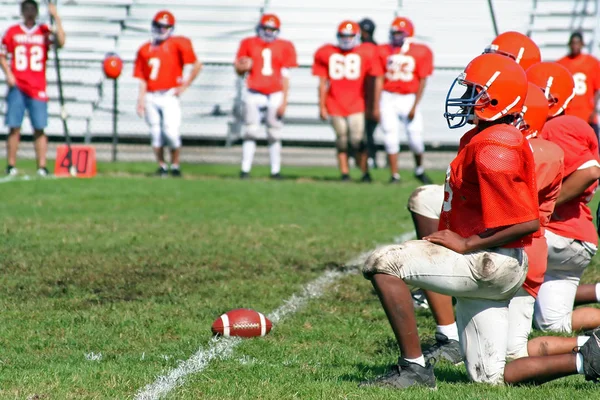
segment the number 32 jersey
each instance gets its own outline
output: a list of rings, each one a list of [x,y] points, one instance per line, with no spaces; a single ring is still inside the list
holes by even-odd
[[[250,37],[242,40],[235,60],[237,60],[243,57],[248,57],[252,59],[252,66],[247,78],[247,85],[248,89],[267,95],[283,90],[283,78],[282,69],[292,68],[298,66],[297,61],[296,51],[292,43],[286,40],[281,39],[277,39],[271,42],[266,42],[258,37]]]
[[[0,54],[7,56],[12,55],[11,66],[11,70],[15,78],[17,87],[28,96],[34,99],[47,102],[48,98],[46,92],[46,67],[47,55],[50,45],[50,28],[46,25],[36,25],[29,29],[23,25],[19,24],[9,28],[3,36]]]
[[[413,42],[408,38],[402,47],[394,47],[389,44],[379,45],[379,55],[381,64],[385,71],[385,78],[383,90],[394,93],[403,94],[412,94],[418,91],[420,79],[426,78],[432,74],[433,70],[433,55],[429,47],[423,44]]]
[[[156,45],[148,42],[141,46],[138,51],[135,63],[134,76],[147,82],[147,88],[148,92],[162,91],[171,89],[180,86],[182,82],[183,65],[195,63],[197,59],[194,52],[192,42],[188,38],[181,36],[172,36]]]
[[[365,43],[347,51],[343,50],[336,46],[330,44],[320,47],[315,54],[312,70],[313,75],[326,78],[330,81],[326,101],[326,106],[329,113],[334,116],[347,116],[365,111],[365,98],[364,83],[366,76],[379,76],[383,75],[383,70],[377,58],[377,47],[370,43]]]

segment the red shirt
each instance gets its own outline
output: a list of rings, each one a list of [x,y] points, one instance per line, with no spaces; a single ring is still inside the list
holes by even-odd
[[[195,63],[197,59],[193,49],[192,42],[188,38],[181,36],[172,36],[157,44],[153,44],[148,42],[141,46],[138,51],[135,63],[134,76],[147,82],[147,88],[148,92],[161,91],[168,90],[180,86],[182,82],[183,65]]]
[[[47,102],[48,98],[46,91],[46,70],[47,54],[50,47],[50,28],[46,25],[36,25],[30,29],[21,24],[17,24],[10,27],[6,32],[2,40],[2,54],[12,56],[11,65],[11,70],[16,80],[16,86],[28,96],[34,99]]]
[[[440,217],[439,230],[448,229],[465,238],[482,233],[488,230],[526,222],[539,218],[538,203],[533,155],[529,144],[518,129],[509,125],[502,124],[492,126],[478,133],[461,149],[450,165],[447,173],[444,202]],[[502,247],[523,247],[531,243],[532,235],[528,235]]]
[[[405,42],[402,47],[393,47],[389,44],[379,45],[379,55],[382,68],[385,70],[385,78],[383,90],[394,93],[405,94],[412,94],[418,91],[420,80],[426,78],[432,74],[433,70],[433,55],[429,47],[423,44],[414,43],[409,40]]]
[[[587,54],[581,54],[573,58],[566,56],[557,61],[564,66],[573,74],[573,78],[575,82],[575,95],[569,104],[566,110],[566,115],[573,115],[581,118],[588,123],[592,122],[597,124],[598,120],[595,111],[595,104],[594,102],[595,92],[600,89],[600,63],[594,56]]]
[[[550,120],[544,125],[540,137],[558,145],[564,151],[564,179],[566,179],[581,166],[588,162],[599,162],[598,155],[598,143],[593,129],[582,119],[572,116],[560,116]],[[595,182],[579,196],[556,207],[547,228],[556,234],[564,237],[597,244],[598,239],[591,212],[587,205],[591,200],[598,184]]]
[[[555,204],[559,194],[563,177],[564,163],[564,153],[558,145],[543,139],[533,138],[530,142],[534,157],[539,207],[539,215],[541,228],[538,235],[534,235],[531,245],[524,247],[528,257],[529,267],[523,287],[532,297],[537,297],[540,287],[544,280],[544,276],[547,268],[547,244],[544,234],[545,229],[555,208]]]
[[[272,42],[265,42],[258,37],[252,37],[244,39],[240,44],[240,47],[236,56],[236,61],[242,57],[250,57],[252,60],[252,66],[247,78],[247,87],[252,90],[260,93],[267,94],[278,92],[283,90],[283,82],[282,69],[290,68],[298,66],[296,52],[292,43],[286,40],[281,39],[277,39]]]
[[[326,107],[330,115],[344,117],[365,111],[365,100],[364,83],[366,76],[379,76],[383,74],[383,70],[376,56],[377,47],[370,43],[364,43],[348,51],[343,50],[336,46],[329,44],[323,46],[315,53],[312,71],[313,75],[328,78],[329,86],[326,101]]]

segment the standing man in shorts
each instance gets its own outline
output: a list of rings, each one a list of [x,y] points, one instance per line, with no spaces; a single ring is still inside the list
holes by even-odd
[[[62,48],[65,42],[65,35],[60,18],[54,4],[48,4],[49,13],[54,18],[56,30],[53,39],[51,30],[48,25],[41,25],[36,22],[39,10],[37,2],[33,0],[24,0],[21,4],[21,11],[23,22],[12,26],[6,31],[3,37],[0,53],[0,65],[5,75],[9,88],[7,98],[7,109],[5,122],[9,129],[9,134],[7,140],[7,160],[6,175],[17,175],[16,159],[22,123],[27,109],[34,132],[34,143],[37,165],[37,174],[41,176],[47,176],[46,157],[48,139],[44,133],[48,120],[46,82],[46,70],[47,54],[52,44]],[[10,67],[8,62],[10,56]]]

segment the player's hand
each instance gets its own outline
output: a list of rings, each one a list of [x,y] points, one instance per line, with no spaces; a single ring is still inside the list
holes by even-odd
[[[276,115],[278,116],[276,117],[282,118],[285,113],[287,106],[287,102],[286,104],[285,102],[281,104],[277,110]]]
[[[252,59],[249,57],[240,57],[237,61],[236,59],[235,66],[236,70],[237,70],[243,73],[250,71],[250,70],[252,66]]]
[[[16,80],[14,76],[10,71],[9,73],[6,77],[6,81],[8,86],[12,88],[13,87],[16,85]]]
[[[137,115],[141,118],[143,118],[145,114],[145,103],[142,101],[138,101],[136,109]]]
[[[446,230],[438,231],[431,234],[423,238],[423,239],[428,241],[432,243],[440,245],[456,252],[462,254],[469,252],[468,244],[468,240],[462,237],[456,233],[447,229]]]
[[[321,120],[326,121],[329,119],[329,115],[327,109],[325,107],[321,107],[320,110],[320,116]]]
[[[408,120],[411,121],[414,119],[416,111],[416,109],[414,106],[409,112],[407,118],[408,116]]]
[[[378,107],[376,107],[372,110],[371,115],[372,120],[379,122],[380,122],[380,111]]]
[[[48,9],[49,14],[55,19],[59,18],[58,17],[58,13],[57,10],[56,5],[52,3],[48,3],[47,7]]]
[[[189,84],[184,83],[184,84],[174,88],[174,95],[179,97],[181,95],[189,88]]]

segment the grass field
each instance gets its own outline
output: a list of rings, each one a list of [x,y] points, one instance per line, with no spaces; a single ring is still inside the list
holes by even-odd
[[[0,184],[1,273],[0,306],[0,399],[129,399],[202,348],[212,347],[210,327],[215,318],[229,309],[247,306],[268,314],[327,270],[345,271],[344,263],[358,254],[413,230],[405,205],[408,195],[418,184],[407,171],[405,182],[398,186],[387,185],[387,171],[375,171],[375,184],[338,183],[335,169],[307,168],[285,168],[286,180],[277,183],[267,179],[268,170],[256,168],[250,181],[237,180],[237,166],[184,165],[185,179],[156,179],[146,175],[155,169],[151,163],[99,164],[99,176],[94,179],[50,179],[12,182]],[[359,381],[382,373],[398,356],[384,313],[368,282],[356,274],[348,274],[326,288],[322,296],[281,320],[267,337],[241,341],[228,356],[214,359],[203,371],[190,375],[167,395],[167,399],[397,399],[600,399],[599,388],[576,376],[539,387],[495,388],[469,383],[464,368],[437,363],[438,391],[414,389],[400,393],[392,390],[357,388]],[[428,311],[419,311],[419,326],[423,340],[431,343],[435,325]],[[600,280],[597,257],[584,279]],[[21,163],[21,174],[34,172],[33,164]],[[441,172],[431,175],[438,183],[444,178]]]

